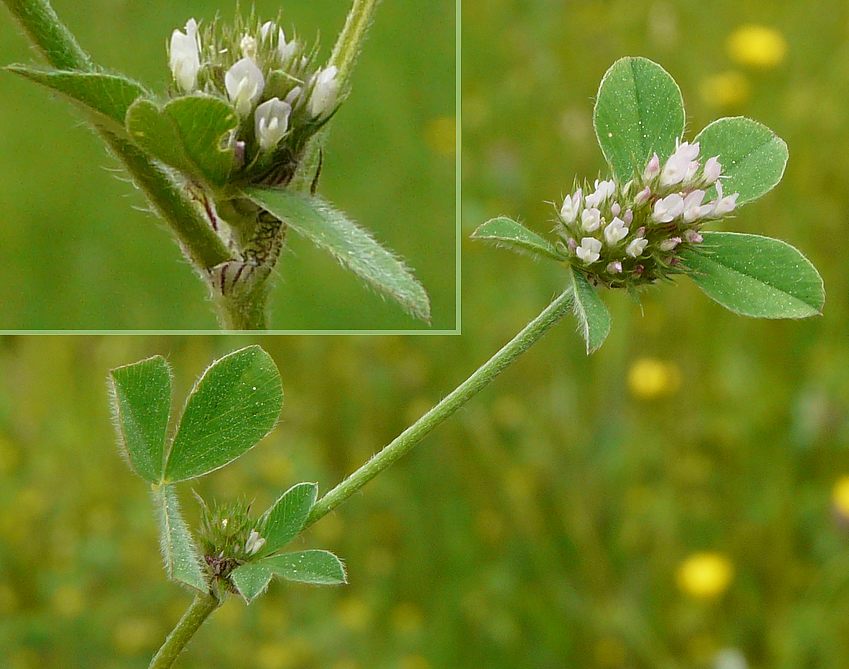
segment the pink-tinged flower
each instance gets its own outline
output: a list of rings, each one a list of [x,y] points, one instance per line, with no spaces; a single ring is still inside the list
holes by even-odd
[[[631,241],[626,248],[626,254],[633,258],[639,257],[643,252],[648,244],[648,240],[644,238],[638,238]]]
[[[567,223],[572,224],[576,219],[581,207],[582,193],[582,189],[578,189],[573,195],[567,195],[564,200],[563,206],[561,207],[560,214],[563,220]]]
[[[191,92],[196,88],[198,73],[200,69],[200,45],[197,33],[199,24],[192,18],[187,22],[184,33],[178,30],[174,30],[171,37],[169,53],[169,64],[175,81],[182,92]]]
[[[635,204],[640,205],[647,201],[651,196],[652,192],[649,186],[647,186],[637,194],[635,198]]]
[[[600,212],[596,207],[582,210],[581,219],[581,226],[585,232],[592,232],[599,228],[601,223]]]
[[[662,241],[659,245],[659,249],[663,252],[668,252],[674,250],[682,241],[681,237],[674,237]]]
[[[617,217],[615,217],[612,222],[605,227],[604,232],[604,236],[606,241],[609,246],[614,246],[628,235],[628,228],[625,226],[624,221]]]
[[[714,184],[721,174],[722,166],[718,159],[718,155],[708,159],[705,164],[704,169],[704,182],[708,185]]]
[[[734,193],[728,196],[723,196],[723,189],[721,181],[716,182],[717,197],[711,215],[717,217],[723,216],[733,211],[736,207],[736,202],[739,196],[739,193]]]
[[[623,217],[623,220],[626,225],[630,226],[633,220],[633,212],[631,209],[627,209]]]
[[[643,177],[644,181],[649,181],[660,175],[660,162],[658,154],[654,153],[652,157],[649,161],[644,171]]]
[[[576,254],[584,263],[588,265],[596,262],[599,258],[602,247],[602,243],[597,239],[590,237],[584,237],[581,241],[581,245],[576,248]]]
[[[654,210],[652,216],[653,220],[662,223],[666,223],[670,222],[682,214],[684,210],[684,200],[680,194],[673,193],[655,202]]]
[[[225,88],[238,113],[243,117],[248,116],[261,95],[265,85],[265,81],[262,72],[251,58],[242,58],[231,67],[225,75]]]
[[[611,274],[617,274],[622,272],[622,265],[621,261],[614,261],[609,263],[606,267],[606,271]]]
[[[684,232],[684,239],[689,243],[693,244],[697,244],[703,242],[703,238],[701,234],[695,230],[689,229]]]
[[[661,185],[668,186],[679,184],[685,180],[693,162],[698,158],[699,150],[699,143],[691,144],[683,142],[678,144],[676,150],[667,161],[661,174]]]
[[[683,213],[684,221],[688,223],[697,220],[710,211],[712,207],[708,206],[706,211],[702,205],[705,195],[705,191],[701,190],[695,190],[688,194],[684,199],[684,209]]]

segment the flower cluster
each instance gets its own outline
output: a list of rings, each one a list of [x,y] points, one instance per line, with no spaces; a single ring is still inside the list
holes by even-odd
[[[725,195],[722,184],[722,166],[717,157],[708,158],[703,165],[699,158],[700,145],[679,141],[673,154],[662,165],[657,153],[650,158],[643,172],[623,185],[614,180],[596,180],[593,189],[587,184],[566,197],[559,213],[557,231],[562,241],[561,251],[568,256],[573,265],[595,282],[612,287],[632,286],[651,282],[683,271],[679,254],[685,248],[702,242],[700,228],[705,222],[722,218],[734,211],[738,194]]]
[[[205,93],[227,100],[238,113],[240,124],[229,145],[235,150],[234,178],[245,182],[275,185],[288,183],[294,174],[309,138],[325,124],[339,107],[340,85],[337,68],[333,66],[322,68],[315,64],[315,50],[307,51],[296,38],[287,39],[285,32],[275,22],[237,21],[231,28],[214,22],[202,29],[192,18],[183,31],[175,30],[170,39],[169,62],[177,94]]]
[[[233,569],[250,560],[262,549],[266,542],[260,533],[259,522],[250,518],[250,504],[243,501],[210,507],[200,497],[196,496],[201,506],[202,518],[199,536],[205,563],[210,574],[214,578],[226,581]]]

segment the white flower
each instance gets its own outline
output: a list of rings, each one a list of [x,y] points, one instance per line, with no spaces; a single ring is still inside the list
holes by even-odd
[[[278,50],[282,61],[287,62],[294,56],[298,49],[298,42],[293,40],[287,43],[284,32],[281,28],[278,33]]]
[[[648,240],[644,238],[638,238],[631,241],[626,248],[626,254],[633,258],[639,257],[643,252],[648,244]]]
[[[176,29],[172,33],[169,52],[169,64],[174,78],[179,88],[184,92],[190,92],[197,87],[197,76],[200,69],[200,46],[197,34],[198,25],[195,19],[190,19],[185,26],[185,34]]]
[[[621,207],[619,203],[618,202],[614,202],[611,206],[611,212],[614,216],[618,216],[621,212]]]
[[[573,223],[576,219],[581,206],[582,190],[578,189],[573,195],[567,195],[564,200],[563,206],[561,207],[560,214],[564,221],[569,224]]]
[[[601,224],[600,212],[596,207],[582,210],[581,219],[581,224],[584,231],[589,232],[595,231]]]
[[[687,169],[684,180],[687,182],[691,181],[696,175],[700,167],[700,163],[697,161],[691,161]]]
[[[718,156],[715,156],[708,159],[705,164],[704,169],[704,182],[708,185],[713,184],[720,177],[722,168],[721,164],[718,160]]]
[[[731,195],[723,197],[723,189],[721,181],[716,182],[717,197],[710,215],[717,217],[723,216],[733,211],[736,207],[736,203],[739,193],[734,193]]]
[[[584,237],[581,241],[581,245],[576,248],[576,254],[584,263],[588,265],[596,262],[599,258],[602,247],[602,243],[597,239],[590,237]]]
[[[662,223],[667,223],[671,221],[682,214],[684,210],[684,199],[678,194],[671,194],[655,202],[654,210],[652,216],[655,221]]]
[[[699,153],[699,143],[691,144],[684,142],[678,144],[676,150],[667,161],[661,174],[661,184],[665,186],[671,186],[682,182],[687,178],[688,172],[692,171],[692,163],[696,161]]]
[[[586,201],[586,207],[596,207],[605,202],[608,198],[614,194],[616,185],[614,180],[604,181],[595,180],[595,192],[587,196]]]
[[[629,210],[626,210],[623,219],[624,223],[629,226],[632,222],[633,220],[633,212],[631,209],[627,209]]]
[[[684,206],[683,217],[685,222],[689,223],[697,220],[703,216],[711,212],[713,205],[701,206],[705,196],[705,191],[701,190],[694,190],[684,198]]]
[[[617,217],[615,217],[612,222],[605,227],[604,232],[604,237],[610,247],[615,245],[627,236],[628,232],[628,228],[625,226],[624,221]]]
[[[660,162],[657,153],[654,153],[652,157],[648,163],[644,171],[643,177],[644,181],[649,181],[655,178],[660,172]]]
[[[245,545],[245,552],[249,555],[254,555],[263,547],[266,542],[266,540],[260,536],[256,530],[252,530],[250,533]]]
[[[317,72],[313,80],[313,89],[310,97],[309,106],[310,112],[313,116],[318,117],[330,111],[336,103],[339,91],[338,68],[335,66],[330,66]]]
[[[621,261],[614,261],[609,263],[606,267],[606,271],[611,274],[616,274],[622,272],[622,265]]]
[[[243,57],[248,58],[255,59],[257,54],[257,42],[255,38],[250,35],[246,34],[241,38],[240,47]]]
[[[289,118],[292,110],[291,106],[275,97],[258,106],[255,112],[255,134],[263,151],[275,148],[279,142],[285,135],[288,129]]]
[[[244,117],[249,115],[253,107],[261,96],[265,83],[264,77],[261,71],[253,60],[249,58],[243,58],[232,66],[225,75],[225,86],[229,97],[235,106],[238,113]]]

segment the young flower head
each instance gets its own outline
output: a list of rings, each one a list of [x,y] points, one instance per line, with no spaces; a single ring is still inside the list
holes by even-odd
[[[238,18],[229,26],[216,20],[200,27],[193,19],[186,24],[185,32],[177,30],[172,35],[168,58],[178,93],[199,93],[224,100],[235,110],[239,125],[227,139],[225,148],[233,151],[233,169],[229,180],[234,182],[277,186],[287,184],[296,172],[310,139],[330,118],[338,106],[342,92],[338,69],[334,66],[320,66],[316,61],[316,49],[307,49],[294,35],[288,38],[279,21],[260,21]]]
[[[178,30],[173,31],[170,43],[169,54],[169,64],[175,81],[182,92],[190,92],[196,88],[198,73],[200,69],[200,45],[198,39],[198,23],[192,18],[187,22],[184,33]]]

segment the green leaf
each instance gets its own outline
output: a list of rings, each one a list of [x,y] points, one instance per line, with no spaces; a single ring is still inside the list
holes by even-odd
[[[233,584],[249,605],[257,596],[265,591],[273,575],[272,570],[262,562],[251,562],[239,566],[231,572],[230,577]]]
[[[262,535],[266,542],[262,549],[262,554],[270,554],[287,544],[299,534],[303,528],[310,511],[317,500],[318,485],[314,483],[301,483],[294,486],[284,493],[264,515],[264,522]]]
[[[338,262],[361,278],[374,289],[395,300],[410,314],[425,321],[430,321],[430,305],[427,293],[403,262],[377,242],[368,231],[358,226],[321,198],[312,197],[286,190],[252,188],[246,191],[246,196],[259,206],[286,223],[294,230],[320,248],[330,253]]]
[[[163,357],[155,356],[143,361],[113,369],[110,374],[112,408],[119,436],[119,443],[133,470],[144,479],[150,482],[159,482],[162,477],[164,448],[171,404],[172,388],[170,368]]]
[[[238,126],[239,120],[233,108],[223,100],[210,96],[197,94],[172,100],[162,108],[150,100],[137,100],[129,109],[126,120],[127,129],[134,142],[159,160],[179,170],[216,186],[226,185],[234,163],[234,150],[225,146],[226,137]]]
[[[739,193],[738,204],[749,202],[761,197],[779,183],[783,175],[789,155],[786,143],[771,130],[762,124],[744,117],[720,118],[709,125],[694,139],[700,144],[700,154],[705,158],[719,156],[723,174],[722,186],[726,194]]]
[[[323,550],[307,550],[307,551],[287,553],[262,559],[261,564],[267,567],[276,575],[290,581],[319,585],[333,585],[347,583],[347,578],[344,566],[340,559],[331,552]]]
[[[741,315],[763,318],[803,318],[821,314],[825,299],[823,282],[815,267],[796,249],[783,241],[756,235],[725,232],[703,232],[704,240],[699,249],[689,249],[682,254],[684,265],[692,271],[691,278],[709,297],[728,309]]]
[[[647,162],[655,151],[662,160],[674,151],[677,139],[684,135],[685,115],[682,95],[676,82],[661,66],[645,58],[627,57],[615,62],[603,77],[597,96],[594,112],[594,123],[596,134],[604,155],[617,178],[624,182],[643,172]]]
[[[58,70],[16,64],[6,67],[9,71],[23,76],[63,95],[99,116],[101,120],[106,120],[114,130],[116,125],[123,129],[127,111],[134,101],[148,94],[146,90],[138,83],[123,76],[105,73]]]
[[[591,286],[584,275],[571,267],[569,271],[573,296],[573,312],[577,320],[581,334],[585,340],[588,355],[599,349],[609,334],[611,323],[610,313],[593,286]]]
[[[284,400],[279,371],[270,356],[258,346],[250,346],[234,352],[213,363],[196,383],[188,398],[173,444],[167,457],[165,480],[174,482],[201,476],[226,465],[252,447],[274,428]]]
[[[183,583],[202,591],[207,591],[208,587],[201,564],[201,560],[189,530],[180,512],[178,500],[173,486],[167,485],[153,486],[152,494],[159,521],[161,547],[166,573],[170,579]]]
[[[490,220],[482,224],[472,233],[471,238],[495,242],[496,246],[503,246],[520,253],[527,253],[560,261],[564,258],[551,243],[519,223],[507,217],[502,216]]]

